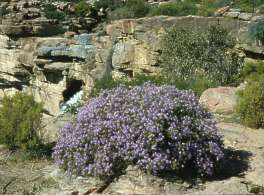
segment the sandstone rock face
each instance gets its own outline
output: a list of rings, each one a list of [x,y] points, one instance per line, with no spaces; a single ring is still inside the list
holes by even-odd
[[[106,26],[106,33],[115,40],[115,43],[113,49],[112,63],[114,71],[119,71],[131,75],[138,72],[153,73],[160,72],[159,62],[159,58],[161,51],[161,46],[160,41],[167,30],[174,26],[189,28],[202,28],[211,25],[215,25],[219,24],[231,31],[231,32],[237,39],[239,43],[246,43],[249,39],[247,35],[248,27],[250,23],[240,20],[235,20],[229,17],[200,17],[196,16],[178,17],[157,16],[157,17],[134,19],[126,19],[112,22],[112,23]],[[238,16],[231,16],[233,17],[239,17]]]
[[[56,37],[43,38],[35,37],[21,38],[16,41],[12,41],[9,37],[2,35],[0,37],[0,78],[3,90],[11,88],[28,91],[32,93],[37,101],[44,102],[44,106],[49,114],[55,116],[60,113],[60,103],[71,97],[64,98],[63,92],[69,88],[72,81],[77,80],[82,82],[81,86],[71,86],[72,87],[79,87],[85,90],[90,91],[93,84],[93,78],[102,77],[107,71],[107,60],[109,57],[111,48],[104,48],[101,44],[108,46],[110,41],[105,39],[99,40],[101,39],[95,40],[96,35],[81,34],[75,36],[71,39]],[[96,46],[92,43],[96,40]]]
[[[85,17],[80,17],[74,16],[74,7],[73,3],[67,2],[69,3],[48,2],[55,7],[57,7],[58,11],[62,11],[65,13],[70,13],[66,18],[58,20],[57,18],[51,19],[46,18],[46,15],[44,11],[47,1],[29,0],[21,0],[23,1],[18,1],[0,2],[0,15],[1,19],[0,24],[0,31],[2,34],[6,34],[13,37],[38,36],[42,36],[55,35],[70,30],[78,32],[89,32],[93,26],[97,23],[97,20],[88,13]]]
[[[60,103],[68,98],[63,97],[63,92],[70,86],[73,80],[81,81],[85,90],[91,90],[93,83],[93,79],[100,78],[104,75],[112,71],[115,75],[123,75],[132,76],[136,73],[144,72],[147,73],[160,73],[159,58],[161,50],[160,45],[161,40],[166,31],[173,26],[189,27],[194,28],[203,27],[219,23],[230,30],[242,44],[246,39],[246,33],[249,23],[239,20],[234,20],[222,17],[213,17],[209,18],[189,16],[190,17],[171,17],[161,16],[150,18],[130,19],[115,21],[106,26],[106,34],[90,34],[84,33],[79,35],[74,33],[66,38],[59,37],[22,37],[14,39],[11,35],[1,35],[0,40],[0,78],[9,86],[20,90],[25,88],[30,89],[38,101],[44,101],[46,110],[52,115],[56,115],[59,113]],[[34,25],[41,23],[35,21]],[[32,12],[37,11],[33,9]]]
[[[236,106],[237,100],[237,94],[238,88],[232,87],[219,87],[217,88],[212,88],[208,89],[204,92],[203,93],[200,98],[200,103],[207,109],[212,112],[227,113],[234,112],[234,107]]]
[[[77,31],[70,31],[63,36],[59,35],[50,37],[50,32],[52,32],[51,26],[57,21],[49,21],[43,17],[36,16],[39,11],[35,3],[26,6],[26,4],[12,1],[18,8],[18,14],[26,7],[27,11],[26,14],[33,14],[32,17],[26,16],[22,23],[18,21],[17,16],[5,15],[0,26],[0,58],[0,99],[5,94],[13,94],[15,91],[22,90],[32,93],[37,101],[44,102],[44,107],[48,115],[54,117],[61,114],[61,105],[66,102],[77,92],[83,90],[85,94],[89,94],[94,84],[94,79],[99,79],[107,74],[111,74],[115,77],[132,76],[137,73],[158,73],[162,70],[159,66],[161,49],[161,40],[166,31],[173,26],[190,28],[207,27],[205,26],[220,24],[229,30],[237,39],[239,43],[238,48],[248,54],[252,57],[252,52],[258,56],[264,54],[263,48],[253,44],[249,47],[247,34],[248,28],[251,22],[240,20],[235,20],[228,17],[207,17],[209,18],[195,16],[181,17],[174,17],[160,16],[148,18],[133,19],[129,19],[114,21],[105,27],[105,32],[91,33],[84,33],[78,34]],[[211,101],[215,101],[212,110],[218,110],[222,102],[216,97],[212,97]],[[226,108],[220,108],[225,112],[231,110],[233,103],[225,104]],[[1,24],[4,30],[1,31]],[[48,32],[43,33],[42,29]],[[235,99],[236,98],[231,98],[231,102]],[[230,94],[226,96],[234,96]]]
[[[54,143],[57,141],[58,135],[58,130],[62,128],[68,123],[72,122],[74,118],[70,113],[65,113],[65,114],[54,117],[49,115],[44,115],[42,120],[43,128],[41,134],[42,132],[42,137],[44,141],[45,142],[50,143]]]

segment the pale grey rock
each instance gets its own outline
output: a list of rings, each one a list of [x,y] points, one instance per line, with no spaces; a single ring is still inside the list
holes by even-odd
[[[234,109],[237,103],[237,96],[238,88],[232,87],[220,87],[216,88],[212,88],[208,89],[202,93],[202,94],[199,101],[205,108],[212,112],[227,113],[235,112],[234,111]]]
[[[42,124],[43,128],[41,132],[42,132],[43,138],[46,143],[53,143],[57,141],[58,137],[58,130],[59,130],[65,126],[67,124],[73,121],[74,120],[74,116],[69,113],[64,113],[66,114],[61,114],[55,117],[53,116],[48,115],[44,115],[42,119]]]
[[[135,48],[133,44],[127,43],[119,43],[114,46],[114,50],[112,59],[112,63],[114,68],[117,69],[123,68],[130,65],[132,63],[133,63],[135,56]]]
[[[131,195],[135,194],[148,195],[150,194],[155,195],[164,194],[164,191],[162,186],[164,185],[164,181],[153,176],[144,174],[144,173],[135,167],[129,166],[126,171],[126,175],[122,175],[117,181],[111,184],[110,185],[104,192],[104,194],[124,194]]]
[[[253,16],[253,14],[251,13],[240,13],[238,17],[238,19],[245,20],[246,21],[250,21]]]
[[[67,63],[61,62],[54,62],[52,63],[47,64],[44,66],[44,70],[54,72],[61,71],[69,69],[72,65],[72,63],[69,63],[65,62]]]
[[[227,12],[223,15],[226,17],[234,18],[238,18],[238,17],[240,14],[240,12],[229,12],[231,11]]]

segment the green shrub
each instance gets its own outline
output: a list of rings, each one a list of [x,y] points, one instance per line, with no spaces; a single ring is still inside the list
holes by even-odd
[[[54,19],[63,20],[65,18],[65,14],[63,12],[59,12],[56,7],[57,6],[55,6],[51,4],[46,4],[44,8],[44,12],[46,17],[49,19]]]
[[[230,0],[223,0],[219,1],[211,0],[202,0],[200,6],[199,11],[199,15],[206,16],[213,16],[215,12],[215,11],[221,7],[228,5],[230,2]]]
[[[95,11],[90,4],[88,4],[85,0],[81,0],[80,2],[75,5],[75,14],[80,17],[83,17],[87,15],[85,14],[88,14],[96,17],[95,13],[96,15]]]
[[[206,16],[213,16],[216,10],[217,10],[222,7],[227,6],[231,6],[229,7],[239,9],[243,12],[253,12],[253,8],[255,8],[259,6],[264,4],[263,1],[263,0],[228,0],[202,0],[200,4],[199,13],[199,15]],[[255,1],[255,5],[254,3]]]
[[[193,15],[197,14],[198,9],[197,9],[196,5],[192,2],[188,1],[183,1],[185,2],[168,3],[168,4],[161,5],[157,7],[152,9],[150,15],[161,15],[176,16],[180,16]]]
[[[96,97],[102,90],[108,89],[112,89],[121,85],[124,86],[129,87],[134,86],[138,86],[142,85],[147,82],[160,86],[161,85],[173,85],[177,87],[179,89],[186,90],[190,89],[194,91],[198,97],[199,96],[203,93],[202,92],[211,87],[218,86],[210,81],[203,77],[191,78],[187,79],[189,80],[176,79],[172,81],[163,76],[159,75],[136,74],[133,79],[122,79],[114,80],[111,76],[107,76],[99,80],[96,80],[91,95],[92,97]]]
[[[8,4],[2,4],[0,8],[0,15],[1,17],[10,13],[10,10],[8,10]]]
[[[19,92],[12,97],[4,96],[0,110],[0,143],[5,144],[8,148],[13,150],[16,149],[22,149],[22,151],[28,151],[34,153],[38,152],[39,150],[43,148],[42,141],[39,135],[39,131],[41,127],[41,122],[43,105],[34,101],[33,96],[25,94],[26,93]]]
[[[258,14],[264,15],[264,6],[260,6],[262,7],[259,7],[258,12]]]
[[[111,12],[109,17],[111,18],[109,19],[114,19],[131,18],[138,18],[146,16],[149,12],[150,8],[149,4],[147,3],[143,0],[128,0],[130,1],[126,1],[123,6],[116,9]]]
[[[167,78],[171,80],[180,79],[188,81],[187,80],[204,77],[208,81],[219,85],[236,84],[238,81],[240,69],[242,62],[237,53],[233,49],[235,45],[234,39],[228,35],[228,32],[220,26],[212,26],[205,30],[197,30],[197,31],[181,28],[174,28],[165,35],[162,42],[162,46],[161,65]]]
[[[239,115],[242,123],[247,126],[254,128],[260,128],[264,127],[264,79],[263,75],[261,75],[253,80],[249,80],[248,83],[243,91],[240,91],[239,96],[238,103],[236,107],[236,111]]]
[[[261,41],[262,45],[264,42],[264,20],[261,20],[257,22],[250,26],[249,31],[250,36],[255,39],[259,41]]]
[[[199,10],[199,15],[206,16],[213,16],[215,12],[217,9],[217,7],[215,5],[215,1],[213,0],[202,0]]]
[[[66,107],[64,111],[64,113],[66,113],[77,114],[79,110],[82,105],[80,101],[78,101],[75,103],[70,105],[66,105]]]
[[[250,194],[251,193],[258,195],[263,195],[264,193],[264,186],[254,185],[252,185],[250,190]]]
[[[118,79],[114,80],[110,75],[107,75],[101,79],[95,80],[94,86],[92,90],[91,96],[94,97],[98,95],[102,90],[108,89],[112,89],[121,85],[128,87],[130,86],[134,86],[141,85],[147,82],[148,82],[159,85],[168,83],[164,77],[157,75],[156,75],[137,74],[136,74],[134,78],[130,79]]]
[[[233,5],[233,7],[241,9],[241,11],[245,12],[249,12],[251,13],[253,12],[253,8],[257,8],[256,7],[264,4],[263,0],[234,0]]]
[[[258,76],[260,75],[264,75],[264,62],[247,62],[249,63],[245,63],[241,72],[241,78],[244,79],[253,79],[253,78]]]

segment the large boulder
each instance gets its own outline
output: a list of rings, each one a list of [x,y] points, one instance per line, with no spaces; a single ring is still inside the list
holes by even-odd
[[[234,109],[237,103],[237,94],[238,88],[232,87],[218,87],[216,88],[211,88],[204,91],[200,98],[200,103],[207,109],[212,112],[226,113],[230,113],[234,112]]]

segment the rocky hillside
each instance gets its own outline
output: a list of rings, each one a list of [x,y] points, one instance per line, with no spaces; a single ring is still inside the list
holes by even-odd
[[[144,73],[148,75],[158,75],[161,71],[162,40],[164,36],[171,28],[202,29],[215,25],[219,25],[225,28],[236,40],[235,49],[244,62],[264,63],[264,40],[259,40],[250,36],[250,28],[262,20],[264,33],[264,4],[257,0],[254,6],[246,6],[240,1],[233,1],[239,4],[234,3],[213,6],[204,11],[202,1],[189,0],[196,3],[189,5],[187,1],[167,0],[142,0],[144,9],[137,7],[130,13],[130,8],[124,0],[106,1],[114,4],[107,7],[94,0],[59,1],[49,0],[0,0],[0,105],[4,95],[12,95],[19,91],[23,91],[32,94],[35,100],[44,104],[43,133],[46,143],[53,143],[57,141],[57,131],[75,116],[64,112],[69,104],[88,100],[97,81],[109,75],[115,80],[122,78],[132,78],[139,73]],[[238,119],[234,112],[235,107],[238,102],[238,90],[243,89],[245,84],[234,86],[219,86],[205,90],[200,98],[200,102],[206,109],[215,114],[218,129],[223,136],[225,158],[215,177],[209,180],[199,181],[189,176],[184,181],[176,176],[158,177],[147,174],[132,166],[128,166],[122,176],[106,183],[94,177],[86,178],[82,177],[72,178],[47,159],[46,160],[20,161],[16,159],[16,153],[0,145],[0,194],[76,194],[206,194],[216,193],[220,194],[235,193],[246,194],[259,193],[253,190],[263,190],[264,180],[264,154],[263,129],[258,130],[245,127],[236,123]],[[175,2],[181,4],[174,7],[172,12],[168,6]],[[148,9],[143,15],[137,11]],[[264,75],[264,69],[260,69],[260,76]],[[165,17],[163,8],[169,10]],[[119,7],[116,2],[122,3],[123,7]],[[186,14],[176,13],[179,9]]]
[[[106,74],[111,74],[115,77],[127,76],[132,77],[137,72],[152,73],[159,72],[160,41],[165,32],[173,26],[192,28],[202,28],[211,25],[221,25],[229,30],[236,38],[238,43],[237,48],[243,57],[249,58],[264,59],[263,47],[258,47],[256,43],[248,37],[248,27],[263,17],[247,13],[241,13],[231,9],[220,10],[217,17],[185,16],[181,17],[159,16],[136,19],[125,19],[110,22],[94,29],[99,21],[98,17],[93,17],[90,12],[81,17],[70,14],[62,20],[54,19],[47,19],[44,11],[45,7],[42,1],[11,1],[1,3],[2,14],[0,28],[0,97],[6,94],[12,94],[18,90],[31,91],[36,100],[44,102],[46,111],[46,116],[48,123],[61,113],[61,109],[65,103],[77,93],[83,90],[85,94],[90,94],[94,79],[101,78]],[[54,3],[58,9],[65,10],[69,13],[74,12],[72,3]],[[54,131],[51,126],[49,130]]]

